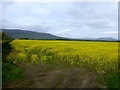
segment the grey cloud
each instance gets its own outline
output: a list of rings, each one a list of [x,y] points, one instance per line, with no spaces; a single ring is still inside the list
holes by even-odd
[[[98,20],[94,21],[89,21],[84,24],[92,28],[99,29],[112,28],[117,28],[117,23],[112,23],[108,21],[103,21],[105,20],[101,21],[98,21],[100,20],[96,21]]]
[[[44,27],[40,25],[35,25],[31,26],[24,26],[21,28],[31,30],[39,32],[48,32],[52,29],[49,27]]]
[[[117,28],[117,22],[112,22],[108,20],[98,19],[93,19],[91,20],[73,20],[63,21],[65,26],[67,27],[67,26],[81,29],[82,28],[86,27],[87,26],[91,28],[98,29],[104,29],[109,28],[107,29],[112,28]]]
[[[78,3],[73,3],[73,6],[68,10],[68,14],[74,17],[75,18],[82,19],[86,20],[84,19],[98,19],[98,18],[102,19],[100,18],[104,19],[102,18],[107,19],[115,19],[115,16],[117,19],[117,13],[114,13],[117,12],[117,3],[108,2],[104,3],[106,2],[102,3],[104,2],[98,2],[100,3],[96,2],[80,2]],[[114,11],[114,12],[110,12],[113,11]]]
[[[0,28],[6,28],[19,29],[29,30],[41,32],[47,32],[51,30],[51,27],[47,25],[45,24],[47,23],[43,23],[38,25],[26,26],[22,25],[24,26],[18,25],[17,25],[14,23],[4,19],[1,26],[3,26]],[[43,24],[44,24],[44,25],[43,26]]]
[[[2,26],[1,28],[18,28],[19,27],[20,29],[19,25],[16,25],[15,23],[8,21],[10,20],[2,19],[1,27]]]

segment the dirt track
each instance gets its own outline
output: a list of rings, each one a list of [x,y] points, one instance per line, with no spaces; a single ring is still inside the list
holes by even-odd
[[[21,63],[22,64],[17,64],[25,70],[25,77],[23,79],[11,82],[8,83],[6,87],[9,88],[105,88],[105,85],[101,85],[96,79],[96,74],[93,72],[87,71],[89,70],[81,69],[76,67],[72,68],[66,68],[62,66],[60,68],[59,66],[56,68],[52,68],[51,69],[52,65],[47,65],[39,66],[41,65],[36,65]]]

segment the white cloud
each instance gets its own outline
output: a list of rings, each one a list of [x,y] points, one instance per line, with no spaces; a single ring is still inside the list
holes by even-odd
[[[16,18],[16,21],[12,21],[18,25],[21,25],[22,26],[22,25],[24,26],[27,26],[27,25],[33,25],[35,23],[34,18],[28,16],[21,16],[21,17],[18,17]],[[24,25],[23,24],[24,24]]]
[[[118,32],[116,31],[106,31],[108,32],[104,32],[102,33],[109,34],[118,34]]]
[[[119,0],[2,0],[2,2],[119,2]]]
[[[47,10],[43,8],[33,8],[33,12],[37,14],[38,14],[42,15],[40,14],[45,15],[50,15],[51,14],[50,11]]]
[[[72,34],[70,29],[62,29],[61,31],[57,32],[56,33],[56,34],[66,36],[70,36]]]

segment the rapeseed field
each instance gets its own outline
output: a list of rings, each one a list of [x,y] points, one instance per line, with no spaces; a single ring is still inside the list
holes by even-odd
[[[107,78],[106,81],[110,87],[111,84],[116,87],[118,83],[117,84],[118,78],[117,79],[118,71],[118,56],[120,53],[118,53],[118,42],[102,42],[84,41],[66,41],[48,40],[15,40],[10,43],[10,44],[13,49],[12,51],[7,58],[8,61],[11,62],[16,63],[23,62],[37,64],[42,64],[40,63],[47,64],[62,64],[78,66],[81,68],[81,67],[89,69],[98,73],[105,76]]]

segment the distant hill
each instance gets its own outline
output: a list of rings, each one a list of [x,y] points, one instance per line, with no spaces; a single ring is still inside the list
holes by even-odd
[[[10,37],[18,39],[23,38],[36,39],[41,39],[39,40],[43,39],[41,40],[47,40],[45,39],[50,40],[60,39],[64,37],[60,37],[47,33],[42,33],[31,31],[24,30],[14,29],[2,29],[2,33],[3,32],[7,33]]]
[[[102,38],[87,38],[75,39],[71,39],[69,40],[80,41],[102,41],[115,42],[119,40],[112,38],[108,37],[104,37]]]
[[[97,40],[109,41],[117,41],[117,39],[108,37],[104,37],[102,38],[97,38]]]
[[[119,40],[109,37],[95,38],[77,38],[79,39],[68,38],[56,36],[48,33],[44,33],[32,31],[23,30],[15,29],[2,29],[2,32],[5,32],[7,34],[11,37],[17,39],[25,39],[40,40],[59,40],[74,41],[107,41],[114,42],[115,40],[115,42]]]
[[[103,37],[105,38],[81,38],[77,39],[76,37],[76,39],[70,38],[62,39],[58,39],[56,40],[60,40],[73,41],[102,41],[115,42],[119,40],[113,38],[107,37]]]

